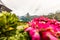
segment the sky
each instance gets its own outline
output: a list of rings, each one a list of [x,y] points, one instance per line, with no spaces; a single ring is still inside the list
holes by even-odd
[[[4,4],[6,6],[11,9],[12,9],[12,12],[19,16],[22,16],[29,12],[30,15],[46,15],[50,13],[55,13],[56,11],[60,11],[60,0],[1,0]]]

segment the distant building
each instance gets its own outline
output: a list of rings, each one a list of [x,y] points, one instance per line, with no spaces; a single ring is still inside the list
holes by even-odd
[[[27,12],[26,17],[29,18],[30,16],[29,12],[28,14]]]
[[[4,11],[11,12],[12,10],[6,7],[1,0],[0,1],[0,12]]]

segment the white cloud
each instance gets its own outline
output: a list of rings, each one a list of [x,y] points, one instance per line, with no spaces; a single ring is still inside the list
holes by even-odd
[[[50,12],[54,12],[58,10],[60,10],[60,0],[2,0],[4,4],[8,7],[13,10],[13,12],[17,13],[15,14],[22,16],[20,15],[24,15],[28,12],[32,15],[39,15],[48,14]]]

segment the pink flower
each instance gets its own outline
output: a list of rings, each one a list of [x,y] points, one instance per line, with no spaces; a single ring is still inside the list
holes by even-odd
[[[42,32],[42,40],[49,40],[48,35],[47,37],[47,32],[45,31],[46,32]]]
[[[35,29],[31,30],[30,29],[29,33],[32,38],[32,34],[33,36],[36,31]]]
[[[38,32],[35,32],[33,36],[32,35],[32,40],[40,40],[40,36]]]
[[[32,39],[33,40],[58,40],[57,36],[58,38],[60,35],[60,22],[58,22],[58,21],[54,19],[50,19],[46,17],[40,16],[42,17],[36,18],[35,18],[30,22],[28,23],[29,25],[28,29],[27,27],[25,31],[28,31],[30,36]],[[40,33],[40,34],[39,35],[39,33]]]
[[[25,31],[29,31],[34,29],[31,27],[29,27],[25,29]]]
[[[44,23],[40,22],[38,23],[38,27],[41,31],[41,29],[45,29],[49,27],[50,24],[48,23]]]
[[[47,37],[48,36],[50,40],[58,40],[58,38],[57,38],[50,33],[47,33]]]
[[[34,18],[33,20],[35,21],[39,21],[39,18]]]

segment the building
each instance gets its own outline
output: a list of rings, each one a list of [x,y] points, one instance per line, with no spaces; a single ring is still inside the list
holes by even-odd
[[[1,0],[0,1],[0,12],[4,11],[11,12],[12,10],[6,7]]]

